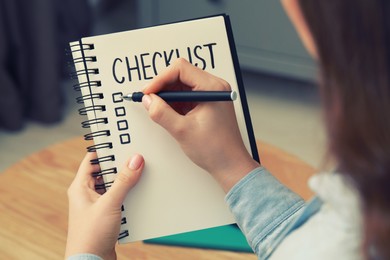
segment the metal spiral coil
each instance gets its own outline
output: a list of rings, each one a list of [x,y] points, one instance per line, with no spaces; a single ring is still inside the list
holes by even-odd
[[[102,131],[97,131],[89,133],[84,135],[84,139],[87,140],[92,140],[96,137],[103,136],[110,136],[111,134],[109,130],[100,130]]]
[[[99,73],[99,69],[93,66],[96,61],[97,63],[97,57],[92,55],[85,55],[84,51],[94,50],[95,48],[94,44],[83,43],[80,42],[70,45],[71,51],[72,53],[77,52],[76,58],[73,59],[73,64],[79,68],[81,67],[84,69],[79,69],[70,74],[71,78],[76,79],[82,78],[82,80],[72,86],[75,91],[82,91],[83,95],[75,99],[78,104],[84,104],[86,105],[78,110],[79,114],[84,116],[88,114],[89,116],[94,115],[94,117],[82,122],[82,128],[89,128],[92,126],[100,126],[93,129],[101,129],[101,126],[108,123],[108,118],[98,116],[97,112],[102,112],[106,111],[106,105],[96,104],[97,100],[104,99],[104,95],[98,91],[93,91],[93,90],[102,86],[102,81],[94,79]],[[105,130],[98,130],[84,135],[84,140],[95,140],[95,144],[87,147],[87,152],[95,152],[99,150],[110,149],[114,148],[112,142],[105,142],[97,143],[100,137],[107,137],[111,135],[111,131],[107,129]],[[117,174],[117,167],[109,167],[103,168],[104,163],[112,162],[116,160],[114,155],[105,155],[89,161],[93,165],[100,165],[102,168],[91,175],[98,180],[103,181],[102,177],[113,174]],[[106,182],[95,184],[95,190],[105,190],[111,187],[114,181],[106,181]],[[127,229],[120,232],[118,239],[122,239],[130,235]],[[127,220],[124,216],[121,220],[121,225],[126,224]],[[90,63],[92,68],[87,68]],[[124,211],[124,207],[123,204],[121,210]],[[90,77],[90,75],[95,75],[94,77]]]

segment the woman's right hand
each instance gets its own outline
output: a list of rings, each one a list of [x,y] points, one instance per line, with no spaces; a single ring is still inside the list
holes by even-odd
[[[168,104],[154,93],[164,90],[179,90],[208,91],[231,90],[230,86],[227,82],[204,71],[192,65],[184,59],[178,59],[162,73],[155,77],[144,90],[143,104],[148,111],[151,119],[163,127],[178,141],[186,155],[195,163],[210,173],[221,184],[226,192],[239,180],[252,170],[260,165],[252,158],[244,146],[237,122],[232,102],[208,102],[193,104]]]

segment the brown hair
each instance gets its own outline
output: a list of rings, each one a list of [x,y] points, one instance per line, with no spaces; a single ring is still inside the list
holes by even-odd
[[[300,0],[300,5],[304,16],[315,41],[321,74],[320,90],[324,107],[325,118],[329,139],[329,152],[336,161],[339,171],[347,177],[360,193],[363,206],[364,220],[364,240],[363,249],[366,257],[370,259],[390,259],[390,73],[390,1],[386,0]]]

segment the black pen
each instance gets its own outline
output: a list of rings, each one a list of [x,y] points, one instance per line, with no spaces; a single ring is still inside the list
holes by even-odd
[[[234,101],[237,97],[237,93],[234,91],[162,91],[164,92],[153,93],[160,97],[164,100],[168,102],[205,102],[226,101]],[[122,96],[123,99],[130,101],[137,102],[141,102],[144,95],[144,92],[135,92]]]

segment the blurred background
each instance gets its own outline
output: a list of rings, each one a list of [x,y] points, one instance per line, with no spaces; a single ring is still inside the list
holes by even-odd
[[[241,1],[227,0],[81,0],[0,0],[0,172],[22,158],[51,144],[85,134],[86,130],[81,128],[81,121],[86,120],[76,112],[79,107],[74,98],[78,95],[71,86],[76,82],[68,77],[71,69],[68,65],[70,59],[65,50],[70,41],[77,40],[81,37],[121,31],[163,23],[227,12],[230,16],[245,85],[256,138],[275,145],[301,158],[315,167],[320,166],[325,149],[325,140],[316,81],[317,69],[315,63],[305,51],[281,6],[279,1],[259,0],[245,0]]]

